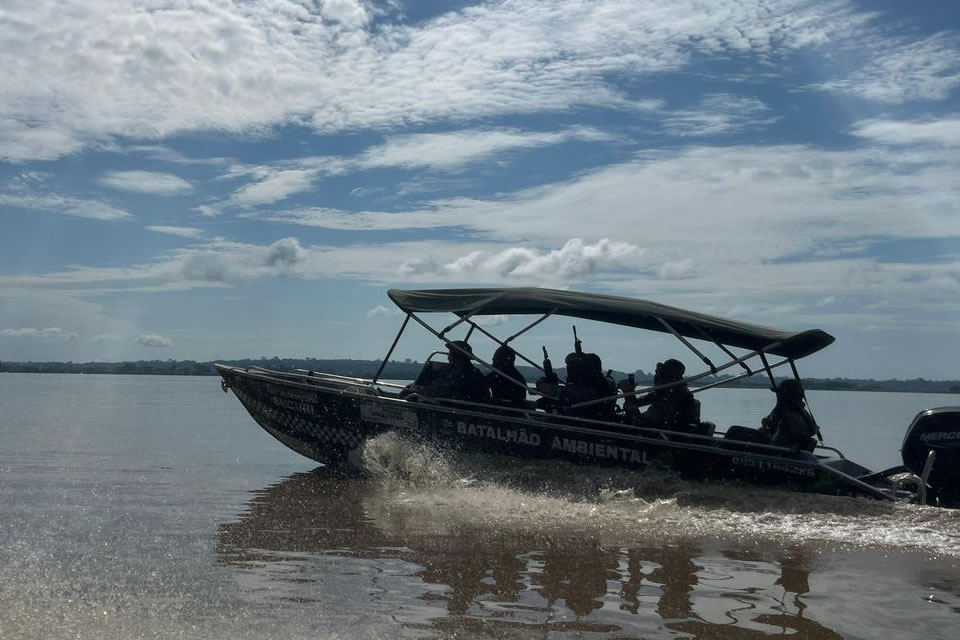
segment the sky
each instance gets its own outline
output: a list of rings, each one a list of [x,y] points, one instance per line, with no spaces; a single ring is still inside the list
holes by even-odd
[[[386,296],[387,288],[539,286],[635,297],[783,329],[820,328],[838,337],[836,344],[800,363],[801,374],[832,377],[960,379],[960,4],[946,1],[760,0],[517,0],[489,2],[414,0],[6,0],[0,7],[0,360],[209,360],[252,357],[380,358],[387,352],[402,318]],[[651,370],[658,359],[680,357],[691,371],[697,359],[670,335],[631,332],[580,322],[579,335],[611,368]],[[548,320],[517,345],[534,356],[544,344],[557,362],[572,346],[569,320]],[[412,325],[393,357],[421,360],[440,344]],[[526,318],[492,316],[487,329],[510,335]],[[488,357],[494,345],[475,335],[476,353]],[[453,318],[425,318],[442,327]]]

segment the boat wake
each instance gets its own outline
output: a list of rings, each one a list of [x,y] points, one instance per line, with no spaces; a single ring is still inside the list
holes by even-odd
[[[642,472],[581,466],[560,461],[526,461],[491,455],[453,455],[389,433],[367,441],[362,455],[364,470],[378,487],[376,504],[367,504],[368,516],[397,533],[444,533],[470,528],[494,530],[499,534],[535,534],[549,538],[587,535],[602,545],[627,546],[668,541],[719,539],[742,544],[788,546],[802,545],[840,550],[844,549],[916,551],[931,555],[960,557],[960,511],[864,499],[835,497],[735,485],[707,484],[683,480],[668,470],[652,468]]]

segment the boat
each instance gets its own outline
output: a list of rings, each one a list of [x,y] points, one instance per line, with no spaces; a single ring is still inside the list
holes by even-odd
[[[512,457],[566,460],[577,463],[643,469],[655,464],[690,479],[756,484],[806,492],[885,500],[904,500],[951,507],[960,506],[960,406],[921,410],[906,431],[902,448],[903,465],[874,472],[820,441],[810,448],[783,447],[753,436],[758,430],[734,424],[721,429],[708,422],[686,425],[684,429],[640,426],[618,415],[586,418],[584,409],[599,403],[619,403],[679,384],[689,385],[694,395],[756,375],[765,376],[775,388],[774,370],[787,366],[794,379],[800,380],[796,362],[831,345],[835,338],[820,329],[785,331],[690,311],[644,300],[609,295],[528,287],[468,289],[388,290],[388,296],[405,317],[376,374],[369,379],[305,370],[282,371],[216,364],[223,390],[232,392],[261,427],[290,449],[325,466],[357,467],[363,443],[388,431],[457,454],[486,453]],[[488,370],[504,372],[465,349],[452,333],[466,329],[466,345],[474,334],[481,334],[497,345],[507,345],[544,321],[559,316],[673,335],[705,365],[703,371],[663,385],[618,392],[609,396],[566,405],[555,392],[565,386],[553,370],[545,349],[542,362],[520,353],[516,356],[545,374],[536,388],[524,387],[533,399],[514,404],[433,397],[381,379],[381,374],[412,319],[447,347],[428,356],[414,388],[420,389],[450,366],[440,357],[456,351]],[[484,315],[529,316],[532,320],[521,330],[503,340],[481,325]],[[705,344],[717,348],[728,360],[718,365],[702,352]],[[437,329],[423,318],[445,313],[453,321]]]

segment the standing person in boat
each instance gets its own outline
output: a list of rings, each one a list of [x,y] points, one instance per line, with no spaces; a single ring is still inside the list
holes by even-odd
[[[515,366],[516,353],[509,345],[501,345],[495,352],[491,361],[497,371],[490,371],[486,376],[486,381],[494,400],[517,404],[523,403],[526,399],[526,390],[518,384],[527,385],[524,377]]]
[[[816,446],[816,436],[819,432],[819,428],[813,417],[805,406],[803,387],[799,381],[791,378],[782,381],[776,388],[777,402],[771,413],[762,420],[761,431],[770,435],[772,444],[787,447],[812,451]]]
[[[679,431],[691,431],[694,425],[700,425],[700,403],[694,397],[686,383],[680,382],[684,377],[685,366],[677,359],[669,359],[661,363],[657,363],[654,376],[655,387],[676,383],[669,387],[656,389],[639,400],[640,405],[650,404],[647,410],[637,416],[636,422],[639,426]]]

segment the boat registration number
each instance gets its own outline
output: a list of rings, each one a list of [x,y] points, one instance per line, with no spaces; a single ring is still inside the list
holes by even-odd
[[[418,418],[415,412],[407,410],[391,407],[378,403],[365,403],[360,405],[360,414],[362,419],[366,421],[398,427],[413,428],[418,426]]]
[[[753,468],[760,470],[781,472],[793,475],[809,477],[816,477],[816,472],[813,468],[760,459],[741,457],[734,457],[731,462],[735,465]]]

